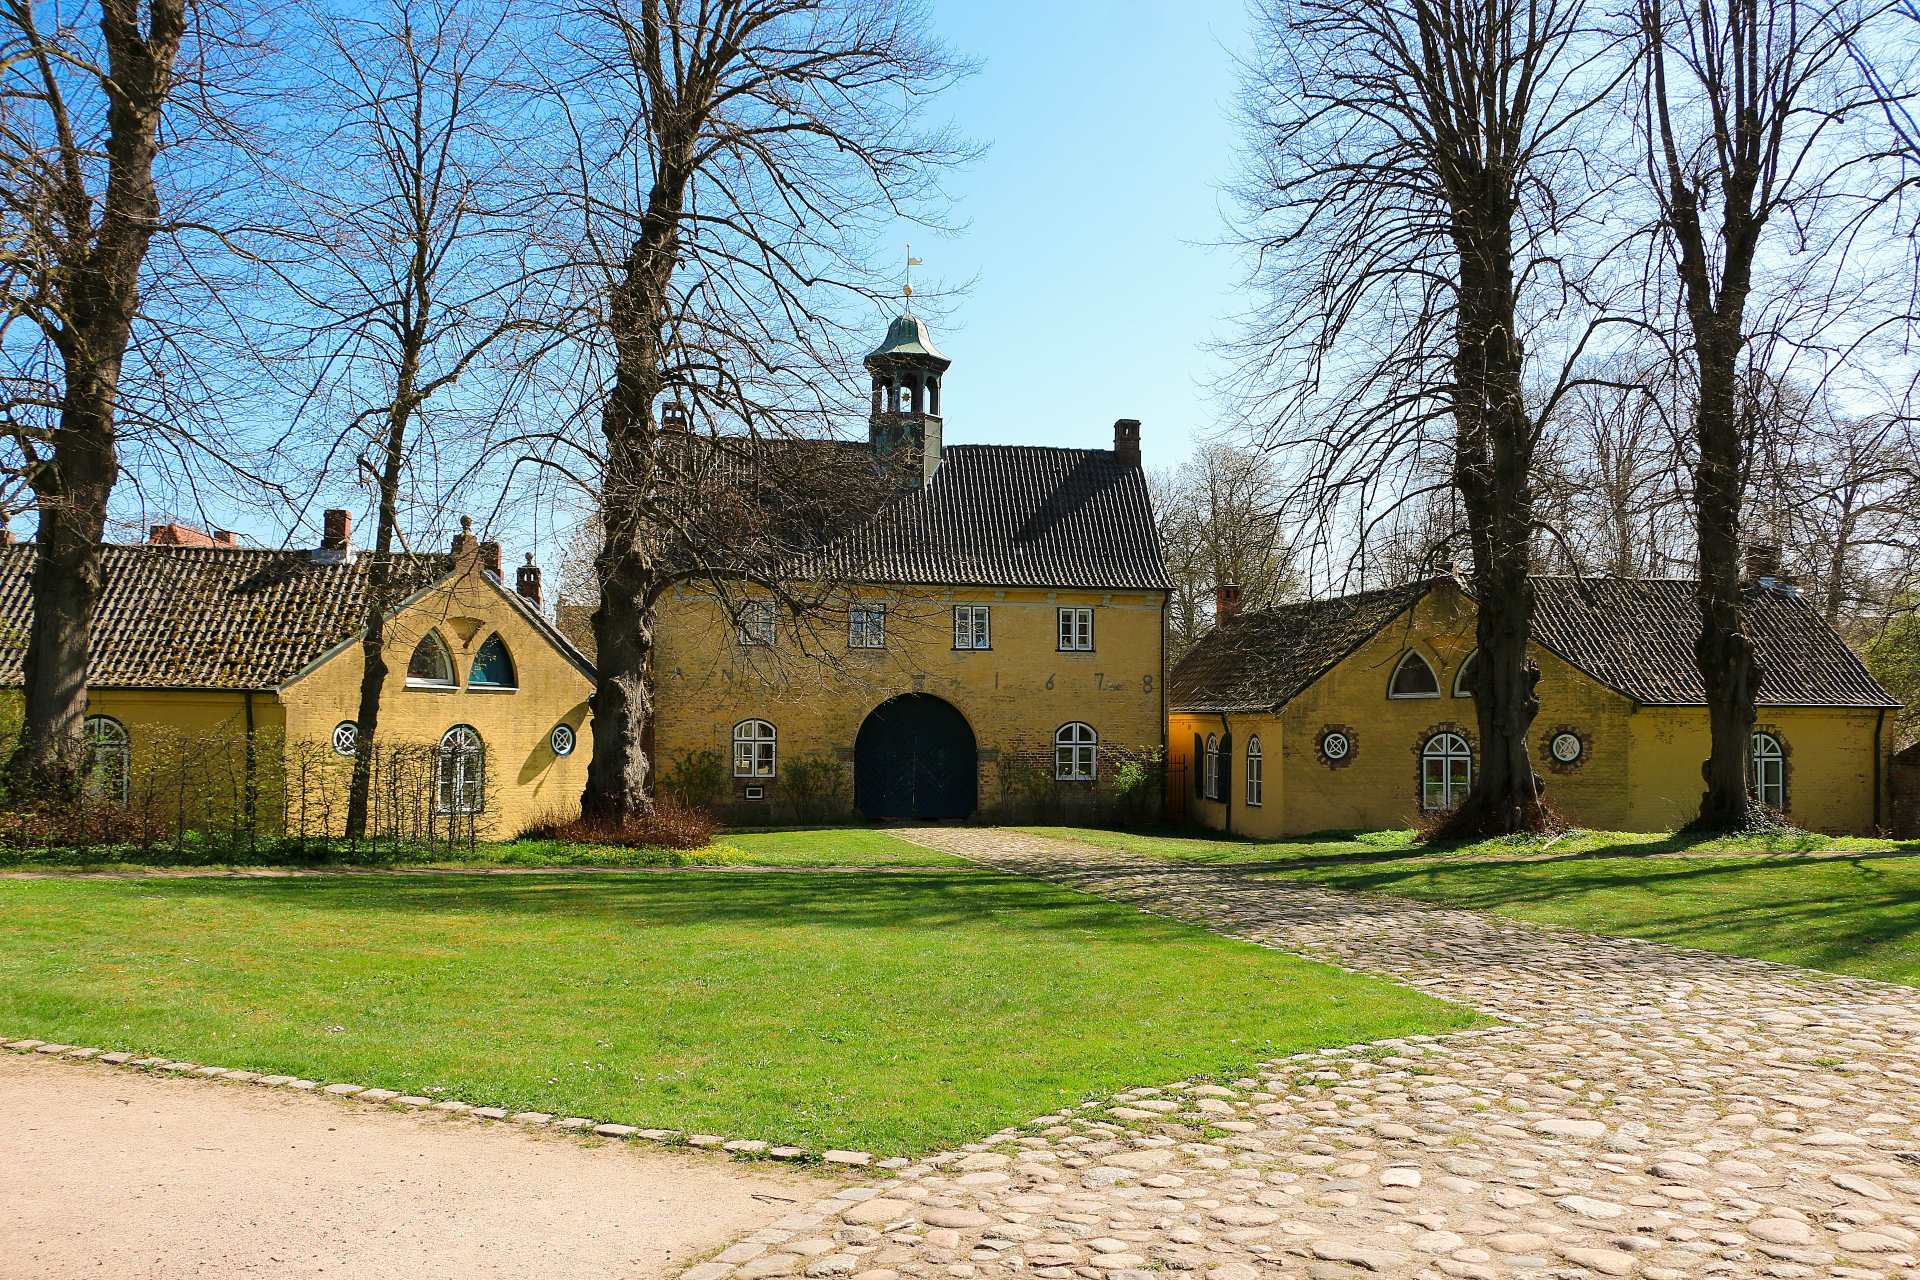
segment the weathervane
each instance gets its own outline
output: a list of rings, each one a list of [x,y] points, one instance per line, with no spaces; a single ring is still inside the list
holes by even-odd
[[[924,264],[922,260],[911,255],[911,245],[907,242],[906,247],[905,272],[905,281],[903,287],[903,295],[906,300],[905,305],[906,309],[910,314],[913,291],[911,281],[911,267]]]

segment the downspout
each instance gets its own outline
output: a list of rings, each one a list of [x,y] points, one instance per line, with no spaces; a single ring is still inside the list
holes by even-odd
[[[1168,822],[1170,806],[1170,798],[1167,785],[1170,778],[1170,742],[1167,691],[1167,676],[1166,641],[1168,633],[1167,619],[1171,593],[1163,592],[1160,616],[1161,629],[1157,684],[1159,695],[1159,725],[1161,733],[1161,747],[1163,804],[1160,822]],[[1182,813],[1187,811],[1186,796],[1182,795]]]
[[[1873,781],[1872,824],[1874,832],[1879,832],[1882,826],[1882,790],[1884,785],[1882,752],[1883,732],[1887,709],[1883,707],[1877,709],[1873,741]]]
[[[1231,759],[1220,761],[1220,768],[1227,771],[1228,781],[1224,788],[1227,797],[1223,803],[1224,817],[1223,835],[1233,835],[1232,818],[1232,807],[1235,791],[1231,778]],[[1222,738],[1231,746],[1230,716],[1226,711],[1219,712],[1222,725]]]
[[[250,852],[255,846],[257,827],[256,726],[253,690],[244,690],[243,695],[244,722],[245,726],[244,757],[243,810]]]

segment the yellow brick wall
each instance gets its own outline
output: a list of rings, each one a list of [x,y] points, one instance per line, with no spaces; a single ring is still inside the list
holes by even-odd
[[[243,809],[248,790],[246,747],[248,696],[240,692],[89,688],[87,714],[114,718],[128,734],[128,806],[149,816],[157,830],[172,831],[176,825],[195,827],[228,822]],[[261,825],[270,830],[279,814],[281,789],[276,768],[284,724],[282,708],[271,693],[255,693],[251,699],[256,748],[251,793]]]
[[[1162,748],[1165,710],[1161,692],[1164,597],[1160,593],[903,589],[862,591],[857,598],[887,606],[887,648],[877,651],[848,649],[844,614],[836,611],[802,623],[806,642],[784,622],[773,647],[739,646],[731,620],[717,600],[693,589],[680,590],[661,603],[656,634],[654,754],[663,775],[690,753],[711,752],[729,758],[733,725],[749,717],[769,721],[778,729],[779,769],[801,759],[839,760],[851,786],[852,750],[862,722],[878,704],[901,693],[922,692],[944,698],[965,716],[980,750],[978,800],[982,813],[1005,811],[1016,758],[1051,777],[1052,739],[1060,724],[1080,720],[1100,734],[1099,772],[1106,780],[1123,753],[1157,752]],[[954,650],[951,608],[962,603],[991,607],[991,650]],[[1096,610],[1093,653],[1057,651],[1057,607],[1088,606]],[[1098,791],[1083,784],[1063,784],[1065,803],[1097,803]],[[784,818],[777,778],[760,810],[770,819]],[[733,802],[743,807],[745,784],[729,782]],[[750,819],[757,811],[747,806],[735,814]]]
[[[1419,820],[1419,747],[1434,733],[1449,727],[1465,735],[1478,757],[1479,741],[1473,700],[1451,694],[1460,665],[1474,645],[1472,604],[1458,592],[1443,586],[1376,635],[1272,716],[1232,716],[1233,832],[1259,837],[1353,828],[1405,828]],[[1573,825],[1597,829],[1663,831],[1688,821],[1697,808],[1707,733],[1704,709],[1640,707],[1553,655],[1536,647],[1541,707],[1532,731],[1533,758],[1551,806]],[[1872,711],[1761,708],[1759,723],[1774,726],[1789,749],[1789,817],[1811,830],[1858,831],[1871,827],[1873,810]],[[1226,828],[1224,806],[1192,796],[1192,737],[1221,731],[1219,715],[1170,717],[1170,753],[1187,771],[1187,812],[1206,827]],[[1440,679],[1438,698],[1388,699],[1389,677],[1408,648],[1423,654]],[[1245,805],[1244,745],[1250,732],[1262,736],[1266,800],[1258,809]],[[1571,770],[1555,765],[1546,742],[1563,728],[1581,735],[1587,750]],[[1319,757],[1322,732],[1335,725],[1347,731],[1355,747],[1345,764],[1334,769]]]
[[[389,623],[387,657],[390,670],[383,695],[379,739],[386,744],[436,744],[454,725],[467,724],[479,733],[487,749],[487,797],[479,828],[482,835],[509,839],[537,819],[577,811],[592,746],[587,704],[593,685],[494,585],[475,575],[452,579],[405,609]],[[321,759],[336,724],[355,717],[363,662],[357,639],[284,689],[286,735],[291,749]],[[454,689],[409,688],[404,677],[414,645],[432,629],[450,648],[459,687]],[[513,659],[518,686],[513,692],[467,688],[473,657],[488,637],[500,633]],[[556,758],[549,745],[551,729],[562,721],[575,728],[577,741],[572,755]]]

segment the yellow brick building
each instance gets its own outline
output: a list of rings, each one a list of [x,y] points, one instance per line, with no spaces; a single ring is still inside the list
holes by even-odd
[[[1456,804],[1470,784],[1479,746],[1470,681],[1475,625],[1474,602],[1451,578],[1229,616],[1170,674],[1169,745],[1189,816],[1204,825],[1257,837],[1338,829],[1405,827]],[[1594,829],[1657,831],[1681,826],[1697,813],[1709,728],[1691,648],[1698,617],[1691,581],[1537,578],[1532,652],[1541,670],[1534,762],[1550,803],[1568,822]],[[1803,828],[1862,833],[1884,825],[1885,725],[1897,702],[1871,678],[1839,636],[1790,588],[1768,579],[1747,585],[1751,625],[1766,676],[1760,687],[1752,769],[1755,794]]]
[[[652,753],[662,787],[719,806],[737,821],[825,820],[852,811],[871,818],[940,818],[1058,813],[1095,817],[1158,811],[1164,750],[1164,615],[1169,588],[1139,454],[1139,422],[1119,421],[1111,450],[989,445],[942,446],[941,379],[948,366],[920,319],[905,314],[868,359],[874,389],[867,441],[783,442],[828,454],[839,469],[894,467],[902,479],[871,512],[853,513],[811,562],[824,583],[816,607],[798,615],[752,584],[687,581],[660,603],[656,633]]]
[[[317,835],[342,829],[362,670],[361,628],[372,560],[352,549],[346,512],[328,512],[326,542],[313,550],[271,550],[231,545],[111,545],[103,549],[103,582],[91,632],[87,725],[90,787],[165,824],[220,825],[251,805],[264,829]],[[510,590],[502,581],[498,547],[462,534],[450,553],[396,555],[392,573],[403,598],[388,627],[388,665],[379,732],[382,769],[375,786],[376,821],[401,834],[462,829],[486,837],[512,837],[532,821],[577,805],[590,749],[587,709],[592,667],[539,611],[539,572],[528,562]],[[18,686],[32,603],[27,584],[36,552],[27,544],[0,547],[0,685]]]

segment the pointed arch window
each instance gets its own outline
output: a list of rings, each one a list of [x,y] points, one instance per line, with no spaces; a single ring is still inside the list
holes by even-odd
[[[1776,811],[1784,811],[1786,807],[1786,761],[1784,749],[1779,739],[1770,733],[1756,731],[1751,737],[1751,777],[1753,796],[1762,804]]]
[[[1389,683],[1388,696],[1397,699],[1420,698],[1435,698],[1440,696],[1439,683],[1432,667],[1422,655],[1409,649],[1398,662]]]
[[[128,800],[130,771],[130,740],[128,732],[122,723],[110,716],[95,715],[84,718],[85,754],[83,768],[84,786],[89,798],[123,805]]]
[[[442,737],[436,761],[436,806],[442,814],[470,815],[480,813],[484,807],[485,751],[483,740],[475,729],[467,725],[455,725]]]
[[[1477,672],[1478,652],[1476,648],[1468,654],[1457,672],[1453,685],[1452,693],[1455,698],[1471,698],[1475,696],[1472,683]]]
[[[409,661],[406,678],[406,686],[424,688],[457,688],[451,655],[446,645],[436,633],[430,632],[417,643]]]
[[[496,633],[488,638],[478,650],[471,666],[468,683],[469,688],[517,689],[516,671],[511,655],[500,635]]]
[[[1471,787],[1473,764],[1471,750],[1463,735],[1451,732],[1443,732],[1431,736],[1424,745],[1421,754],[1421,808],[1428,811],[1447,811],[1457,808],[1466,797]]]

